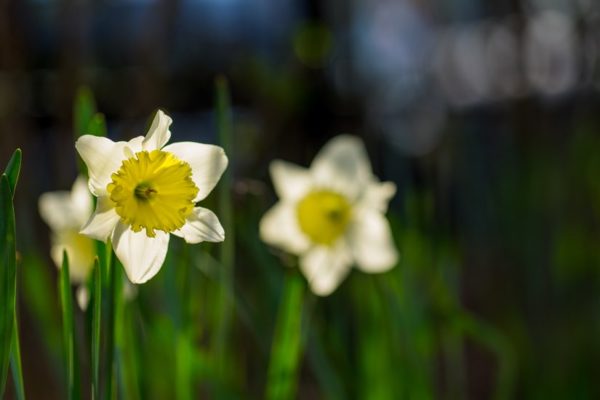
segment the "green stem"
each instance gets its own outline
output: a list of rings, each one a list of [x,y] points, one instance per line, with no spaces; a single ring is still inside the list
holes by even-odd
[[[115,257],[110,257],[107,267],[108,286],[107,289],[107,311],[105,316],[106,342],[106,361],[105,365],[106,371],[105,398],[110,399],[115,398],[115,394],[113,391],[115,388],[113,384],[114,376],[113,370],[114,365],[115,341],[115,302],[117,295],[116,291],[118,274],[115,271]]]
[[[102,283],[102,272],[98,258],[96,258],[94,268],[94,289],[92,331],[92,353],[91,357],[92,361],[92,400],[100,400],[100,349],[101,345],[100,340],[101,327]]]
[[[275,400],[294,399],[296,394],[299,367],[302,349],[302,319],[304,304],[305,283],[299,274],[295,272],[287,275],[285,279],[284,289],[277,317],[267,378],[266,399]]]
[[[67,376],[68,398],[72,400],[80,398],[79,380],[78,373],[79,368],[76,362],[76,347],[74,321],[69,269],[69,261],[66,251],[63,251],[63,260],[60,272],[60,293],[63,321],[63,339],[67,370]]]
[[[178,307],[174,312],[176,316],[175,356],[176,356],[175,367],[176,380],[175,385],[176,398],[183,400],[191,400],[193,397],[193,378],[192,374],[193,354],[194,350],[191,344],[190,336],[189,321],[190,288],[189,259],[188,247],[184,245],[180,248],[181,252],[174,282],[176,295],[178,299]]]

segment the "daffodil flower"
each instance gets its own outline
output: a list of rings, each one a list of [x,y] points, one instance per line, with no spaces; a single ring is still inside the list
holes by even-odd
[[[63,250],[67,253],[69,260],[69,267],[70,279],[73,284],[78,285],[77,296],[79,306],[83,309],[87,306],[87,292],[85,285],[93,268],[94,260],[96,254],[93,240],[79,233],[81,228],[89,218],[93,210],[93,202],[84,177],[77,177],[71,191],[60,191],[45,193],[40,196],[38,204],[39,211],[41,216],[51,229],[51,257],[57,267],[61,269],[63,258]]]
[[[397,189],[392,182],[381,182],[374,176],[363,144],[357,137],[342,135],[331,140],[317,155],[309,170],[280,160],[273,161],[270,166],[271,177],[280,201],[266,213],[260,223],[260,234],[263,241],[299,257],[299,265],[313,292],[318,295],[325,296],[333,292],[349,272],[353,264],[363,271],[370,273],[385,272],[396,264],[398,257],[388,222],[384,215],[389,201]]]
[[[206,198],[215,186],[229,163],[222,147],[192,142],[182,142],[166,145],[172,135],[169,129],[172,119],[159,109],[145,137],[139,136],[129,141],[114,142],[107,138],[88,135],[81,136],[76,143],[76,148],[88,168],[89,175],[88,188],[97,198],[97,209],[81,231],[84,235],[107,242],[110,238],[115,253],[123,265],[130,281],[137,284],[146,282],[158,273],[165,259],[171,234],[181,237],[188,243],[198,243],[203,241],[220,242],[224,240],[224,231],[216,215],[208,209],[196,206],[197,202]]]

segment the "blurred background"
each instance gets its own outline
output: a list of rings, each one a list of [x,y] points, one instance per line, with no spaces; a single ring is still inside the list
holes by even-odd
[[[173,141],[192,140],[217,144],[214,108],[214,78],[220,74],[228,78],[233,103],[233,138],[229,152],[234,207],[235,249],[230,326],[226,339],[216,337],[213,299],[219,289],[215,245],[193,246],[189,316],[201,326],[190,338],[199,364],[195,386],[201,398],[262,398],[275,317],[285,273],[278,255],[257,239],[258,219],[276,200],[268,174],[269,162],[276,157],[307,166],[325,141],[343,132],[358,135],[365,141],[377,176],[395,182],[399,189],[388,214],[402,259],[393,271],[373,277],[354,271],[331,297],[311,299],[309,332],[304,346],[298,398],[592,399],[600,396],[600,185],[600,3],[594,0],[362,0],[321,2],[317,0],[4,0],[0,2],[0,166],[5,164],[16,147],[24,149],[23,171],[16,198],[18,246],[23,258],[19,291],[24,376],[29,398],[64,398],[57,275],[49,257],[48,229],[37,214],[37,199],[42,192],[69,189],[77,174],[74,105],[80,86],[88,86],[107,122],[109,137],[122,140],[145,133],[148,120],[159,106],[173,116]],[[174,379],[168,377],[170,333],[177,329],[169,306],[169,268],[164,268],[154,281],[140,288],[134,308],[138,363],[148,371],[136,381],[142,398],[172,398]],[[214,360],[212,348],[226,340],[226,358]],[[83,382],[89,366],[84,339],[81,344]],[[213,363],[227,362],[228,376],[214,374]],[[86,313],[80,312],[77,321],[85,339]]]

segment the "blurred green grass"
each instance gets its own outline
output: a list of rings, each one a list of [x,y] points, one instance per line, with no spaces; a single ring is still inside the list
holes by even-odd
[[[526,398],[537,399],[594,398],[600,395],[595,379],[600,350],[597,340],[600,192],[600,145],[595,122],[583,120],[570,137],[541,145],[535,153],[513,154],[506,150],[507,158],[496,171],[476,171],[458,185],[462,217],[455,221],[440,221],[440,196],[428,188],[407,182],[388,215],[401,257],[397,267],[381,275],[367,275],[355,270],[332,296],[320,299],[306,293],[300,306],[298,295],[303,279],[293,275],[293,261],[259,241],[257,224],[274,197],[268,192],[236,192],[234,175],[226,175],[219,190],[206,199],[206,206],[220,211],[227,232],[236,232],[226,246],[207,243],[190,247],[174,237],[162,271],[131,298],[120,290],[126,279],[118,262],[108,257],[104,246],[99,246],[101,266],[90,283],[92,302],[84,312],[67,304],[74,292],[62,281],[58,292],[49,257],[41,252],[42,245],[27,249],[21,254],[19,295],[34,331],[27,333],[41,343],[48,374],[61,391],[47,394],[49,398],[66,398],[71,391],[75,369],[81,373],[82,398],[88,398],[92,381],[97,398],[157,399],[172,398],[262,398],[268,391],[269,375],[297,373],[297,382],[284,382],[298,388],[298,398],[364,399],[495,398],[499,399]],[[91,129],[103,135],[107,131],[87,91],[79,95],[74,130],[78,135]],[[221,133],[231,161],[237,149],[231,149],[235,128],[224,92],[218,94],[220,126],[232,124]],[[25,389],[36,383],[28,379],[33,349],[23,348]],[[283,304],[296,314],[284,327],[278,327],[278,313]],[[511,262],[523,269],[517,277],[503,267]],[[63,343],[63,316],[72,335]],[[463,144],[454,156],[463,156],[474,143]],[[482,283],[480,288],[465,288],[470,278]],[[291,275],[297,291],[285,291]],[[270,359],[276,358],[275,367],[282,371],[269,371]],[[292,331],[291,344],[281,330]],[[484,295],[488,289],[501,299]],[[67,309],[73,309],[71,328]],[[19,391],[9,386],[9,397]],[[1,206],[9,209],[6,195]]]

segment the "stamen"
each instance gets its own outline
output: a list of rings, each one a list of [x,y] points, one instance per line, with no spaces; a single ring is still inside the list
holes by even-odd
[[[149,183],[143,182],[136,186],[134,193],[137,199],[142,200],[142,201],[151,199],[155,197],[157,193],[157,192]]]

